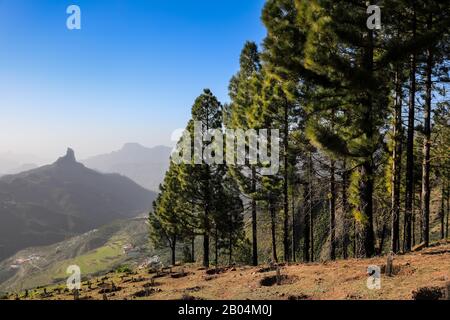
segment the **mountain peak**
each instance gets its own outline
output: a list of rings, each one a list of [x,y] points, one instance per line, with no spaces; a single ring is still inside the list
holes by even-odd
[[[136,143],[125,143],[122,148],[122,150],[133,150],[146,148],[141,145],[142,144]]]
[[[76,161],[75,154],[74,150],[70,148],[68,148],[66,153],[65,158],[72,161]]]
[[[75,153],[73,149],[69,148],[68,148],[65,156],[61,157],[57,160],[57,163],[76,163]]]

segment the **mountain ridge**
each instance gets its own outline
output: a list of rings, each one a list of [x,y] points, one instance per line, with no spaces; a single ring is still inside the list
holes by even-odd
[[[61,157],[54,163],[14,175],[7,175],[0,177],[0,260],[9,256],[21,249],[31,246],[47,245],[93,229],[117,219],[131,218],[144,212],[148,212],[155,197],[154,193],[140,186],[130,179],[118,174],[103,174],[88,168],[76,161],[74,150],[69,148],[65,156]]]
[[[91,157],[81,161],[85,166],[104,173],[118,173],[131,179],[146,189],[154,191],[158,191],[159,185],[163,180],[165,173],[168,169],[172,148],[160,145],[150,148],[144,146],[138,143],[125,143],[121,149],[112,152]]]

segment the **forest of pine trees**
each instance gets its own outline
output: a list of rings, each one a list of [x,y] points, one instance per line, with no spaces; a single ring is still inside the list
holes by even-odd
[[[192,117],[186,128],[187,132],[193,132],[193,121],[201,121],[204,130],[215,129],[278,129],[280,133],[280,169],[276,175],[262,175],[260,165],[171,164],[149,217],[151,240],[155,247],[170,247],[172,265],[182,256],[186,262],[202,261],[205,267],[215,264],[260,264],[266,262],[332,260],[411,251],[416,245],[429,246],[431,242],[449,237],[450,159],[450,0],[382,0],[378,1],[354,0],[267,0],[261,16],[267,32],[261,47],[250,41],[244,44],[240,58],[240,68],[229,83],[229,103],[224,105],[207,89],[197,98],[192,108]],[[366,8],[372,4],[381,7],[381,29],[369,29],[366,23],[370,15]]]

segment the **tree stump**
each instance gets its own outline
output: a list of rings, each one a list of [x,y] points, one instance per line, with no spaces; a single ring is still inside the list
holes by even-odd
[[[79,300],[79,291],[78,289],[74,289],[73,292],[74,301],[75,300]]]
[[[277,285],[281,285],[281,274],[280,267],[277,266],[276,271],[276,277]]]

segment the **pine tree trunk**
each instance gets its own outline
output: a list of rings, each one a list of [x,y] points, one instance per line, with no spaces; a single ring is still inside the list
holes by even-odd
[[[447,203],[446,210],[447,208],[446,223],[446,239],[450,238],[449,237],[449,225],[450,207],[450,183],[447,182],[447,196],[446,201],[447,199]],[[448,174],[447,175],[448,177]]]
[[[233,252],[233,246],[231,238],[230,237],[229,250],[229,263],[230,267],[232,264],[232,262],[233,258],[232,260]]]
[[[210,167],[206,165],[204,172],[204,180],[206,183],[202,186],[206,189],[203,191],[205,196],[204,201],[205,201],[204,206],[203,229],[204,227],[203,234],[203,265],[205,268],[209,268],[210,262],[210,231],[211,233],[210,227],[209,214],[210,206],[212,202],[211,196],[210,183],[211,178]],[[206,129],[208,130],[208,125]]]
[[[357,243],[358,245],[358,237],[357,222],[355,218],[353,221],[353,258],[357,258],[358,256]]]
[[[343,227],[342,226],[343,232],[343,258],[348,260],[348,248],[350,240],[349,235],[350,230],[348,226],[349,224],[349,217],[350,211],[348,199],[348,190],[349,180],[347,169],[346,161],[344,160],[343,166],[342,181],[342,215],[343,215],[342,219]]]
[[[295,201],[294,196],[292,191],[292,198],[291,196],[292,206],[292,261],[295,262],[296,262],[296,255],[297,245],[296,240],[297,242],[296,236],[296,232],[295,205]]]
[[[173,267],[176,263],[176,237],[173,237],[171,247],[171,263]]]
[[[330,260],[336,260],[336,235],[335,237],[336,232],[335,223],[336,200],[335,165],[335,161],[331,159],[330,168],[330,185],[329,212],[329,216],[330,238],[330,249],[329,256]]]
[[[215,250],[215,266],[217,269],[218,263],[219,254],[218,249],[218,229],[216,225],[214,238]]]
[[[360,195],[360,210],[364,217],[362,234],[364,247],[364,253],[366,257],[372,257],[375,252],[375,244],[373,224],[373,207],[374,175],[373,154],[362,164],[360,171],[360,181],[359,185]],[[373,42],[374,34],[373,30],[368,30],[368,44],[364,56],[364,67],[368,73],[372,74],[374,66],[373,62],[374,54],[374,47]],[[367,138],[372,139],[374,135],[373,122],[373,98],[371,92],[368,90],[366,101],[365,125],[368,126],[367,133]]]
[[[314,245],[314,220],[312,210],[309,217],[310,219],[309,225],[310,227],[310,238],[311,236],[310,243],[310,258],[311,262],[314,262],[315,257],[314,256],[315,252]]]
[[[203,244],[203,265],[205,268],[209,268],[209,249],[210,245],[209,232],[209,217],[208,210],[209,209],[205,208],[204,215],[204,225]]]
[[[412,215],[412,233],[411,231],[412,239],[412,247],[416,245],[416,223],[417,219],[416,214],[416,206],[415,202],[416,198],[416,193],[414,187],[413,189],[413,200]],[[406,241],[405,243],[407,243]]]
[[[398,65],[397,67],[395,83],[396,87],[396,96],[394,110],[394,131],[393,136],[394,142],[392,158],[392,176],[391,189],[392,187],[391,202],[392,206],[391,211],[392,220],[391,233],[391,252],[398,253],[400,249],[400,226],[399,222],[400,216],[400,191],[401,169],[402,136],[402,100],[401,83],[399,76]]]
[[[410,80],[408,114],[407,140],[406,163],[406,183],[405,206],[405,215],[404,219],[405,227],[405,235],[404,251],[407,252],[411,251],[412,246],[411,235],[412,237],[411,222],[411,218],[413,214],[414,188],[414,131],[415,109],[416,87],[416,55],[414,52],[411,56],[410,67]],[[413,35],[413,40],[416,36],[416,10],[413,1],[413,24],[412,29]]]
[[[370,258],[375,254],[375,244],[373,224],[373,190],[374,182],[373,171],[373,167],[370,161],[366,161],[362,166],[360,172],[360,209],[364,216],[363,227],[362,231],[363,233],[363,237],[364,253],[365,257]]]
[[[422,231],[423,227],[423,217],[421,213],[422,205],[422,192],[419,192],[419,212],[419,228],[420,232],[419,233],[420,237],[419,239],[419,243],[422,243],[423,241],[423,235]]]
[[[445,239],[445,189],[444,182],[442,182],[441,199],[441,208],[440,212],[441,228],[441,238],[442,240]]]
[[[377,254],[380,255],[382,254],[384,246],[385,240],[386,235],[387,231],[388,228],[386,223],[384,223],[383,226],[381,234],[381,236],[379,244],[379,248]]]
[[[450,184],[447,184],[447,210],[446,227],[446,239],[450,238],[449,237],[449,225],[450,207]]]
[[[289,230],[289,209],[288,186],[289,183],[288,178],[288,140],[289,130],[288,107],[288,103],[285,99],[284,110],[284,123],[283,146],[284,147],[283,154],[284,169],[283,188],[283,208],[284,214],[283,237],[284,259],[285,263],[290,261],[290,253]]]
[[[252,192],[251,210],[252,212],[252,250],[253,250],[252,254],[252,258],[253,266],[257,266],[258,264],[257,238],[257,213],[256,202],[254,194],[256,191],[256,170],[254,166],[252,166],[251,188]]]
[[[192,261],[190,262],[194,262],[196,261],[195,256],[195,236],[193,236],[191,240],[191,255]]]
[[[431,113],[432,89],[433,54],[430,47],[427,51],[426,66],[426,90],[424,110],[424,132],[423,153],[422,176],[422,218],[423,222],[422,231],[423,242],[427,248],[429,245],[429,239],[430,199],[430,159],[431,137]],[[430,16],[427,23],[428,30],[431,30],[432,21],[432,17]]]
[[[277,251],[276,244],[276,214],[272,199],[270,199],[269,202],[269,208],[271,220],[271,227],[272,247],[272,257],[274,262],[277,263],[278,263]]]
[[[310,230],[309,223],[310,219],[309,204],[309,182],[304,185],[304,202],[303,206],[304,220],[304,235],[303,256],[303,261],[305,262],[309,262],[310,260],[310,236],[309,232]]]
[[[233,245],[233,216],[234,215],[230,214],[230,218],[229,233],[229,264],[231,267],[232,263]]]
[[[309,197],[308,206],[309,218],[309,222],[310,248],[310,261],[314,263],[314,229],[313,208],[313,196],[312,192],[313,188],[312,183],[313,183],[312,178],[313,170],[312,155],[310,152],[308,162],[309,160],[309,167],[308,165],[309,171],[308,175],[309,183],[308,182],[309,190]]]

